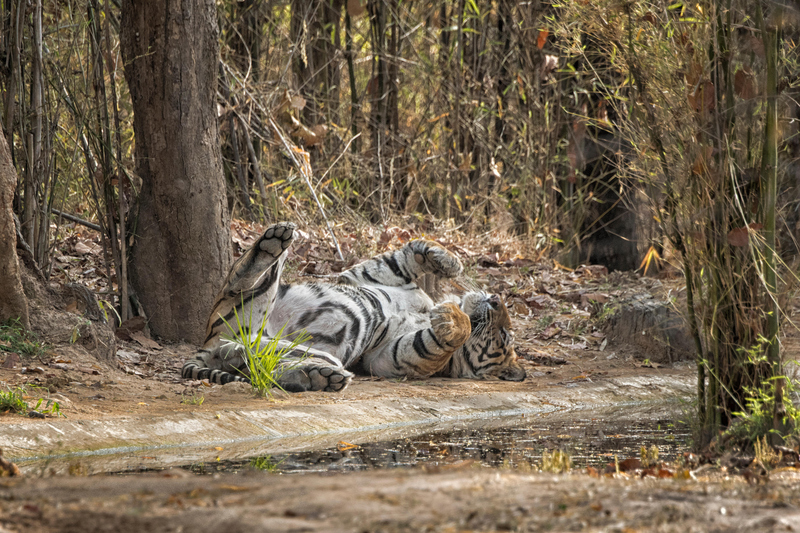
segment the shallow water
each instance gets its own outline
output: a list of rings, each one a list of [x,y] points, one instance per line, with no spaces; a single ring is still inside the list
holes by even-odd
[[[569,454],[574,468],[596,467],[601,469],[614,462],[614,454],[621,460],[639,456],[641,447],[658,446],[660,461],[670,461],[689,450],[689,430],[681,425],[673,425],[673,419],[614,420],[589,418],[579,421],[554,423],[544,418],[507,427],[458,429],[440,433],[429,433],[396,440],[355,445],[342,441],[336,447],[318,451],[285,453],[231,461],[195,464],[185,467],[198,474],[212,474],[218,472],[235,472],[252,469],[255,463],[260,469],[283,474],[342,472],[392,468],[441,467],[467,460],[488,468],[530,469],[541,463],[543,451],[561,450]]]

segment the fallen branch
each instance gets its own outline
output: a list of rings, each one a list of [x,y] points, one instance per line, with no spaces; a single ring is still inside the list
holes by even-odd
[[[71,221],[82,225],[99,232],[102,232],[102,228],[98,225],[89,221],[80,218],[74,215],[53,208],[51,209],[52,213],[59,216]]]

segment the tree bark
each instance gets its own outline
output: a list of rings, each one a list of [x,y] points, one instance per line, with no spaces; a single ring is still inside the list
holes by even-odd
[[[17,175],[11,159],[11,155],[4,135],[0,131],[0,323],[12,318],[19,318],[21,324],[27,329],[29,325],[28,303],[23,290],[21,279],[19,263],[16,251],[17,238],[12,208],[12,204],[17,183]]]
[[[132,226],[135,238],[131,251],[131,282],[147,315],[153,334],[168,340],[202,341],[206,322],[215,296],[231,262],[230,233],[218,131],[215,94],[219,50],[215,3],[211,0],[124,0],[122,8],[121,47],[134,110],[135,155],[136,171],[143,181],[138,203],[138,219]]]

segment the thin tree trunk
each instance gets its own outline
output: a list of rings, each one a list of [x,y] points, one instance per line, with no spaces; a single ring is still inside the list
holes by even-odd
[[[19,318],[20,322],[25,328],[29,328],[29,318],[28,303],[22,288],[20,269],[16,248],[17,239],[12,204],[17,182],[17,176],[6,141],[5,136],[0,134],[0,323],[10,319]]]
[[[767,349],[767,360],[771,367],[771,377],[775,378],[774,387],[774,401],[773,428],[779,433],[770,435],[774,444],[782,444],[781,435],[786,433],[786,410],[783,401],[784,382],[781,359],[779,339],[779,316],[780,311],[778,303],[775,246],[776,201],[777,193],[777,156],[778,134],[777,107],[777,78],[778,30],[774,25],[765,29],[763,39],[766,53],[767,77],[767,106],[763,154],[761,172],[764,193],[764,211],[765,215],[764,228],[765,245],[764,254],[764,273],[767,291],[767,299],[765,307],[767,311],[766,324],[766,337],[769,342]]]

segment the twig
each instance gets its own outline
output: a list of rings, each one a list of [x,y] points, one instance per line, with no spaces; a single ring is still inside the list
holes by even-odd
[[[233,153],[237,177],[241,190],[242,198],[244,206],[248,211],[251,211],[251,202],[247,186],[247,182],[244,174],[238,147],[238,137],[236,132],[234,114],[235,114],[232,109],[229,116],[230,128],[230,140]]]
[[[102,228],[98,225],[86,220],[80,218],[74,215],[52,208],[51,210],[53,214],[67,219],[71,221],[82,225],[94,230],[102,233]]]
[[[249,132],[247,123],[242,116],[237,113],[236,115],[242,126],[242,130],[253,168],[254,175],[261,195],[262,205],[265,204],[267,195],[259,164],[258,158],[253,145]]]
[[[348,148],[357,138],[361,136],[360,132],[351,137],[340,154],[328,168],[324,173],[320,179],[319,178],[318,184],[323,182],[325,178],[331,170],[338,162],[343,156],[346,152]]]
[[[321,203],[311,183],[310,168],[308,153],[300,149],[287,139],[280,128],[270,116],[269,121],[270,125],[276,133],[284,147],[284,148],[305,181],[326,223],[329,232],[334,242],[338,255],[340,261],[344,260],[339,244]],[[299,161],[297,157],[297,153],[303,154],[304,158],[303,162]]]

